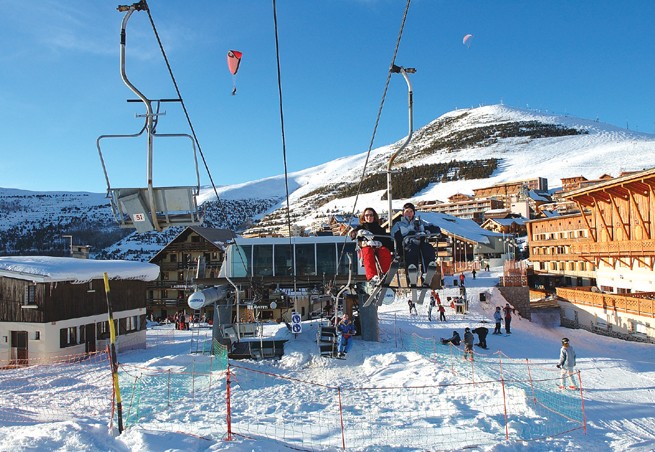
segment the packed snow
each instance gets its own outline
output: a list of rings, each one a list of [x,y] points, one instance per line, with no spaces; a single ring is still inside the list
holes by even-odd
[[[103,278],[106,272],[109,279],[127,279],[149,281],[159,278],[159,267],[153,264],[122,260],[93,260],[64,257],[36,256],[15,256],[11,257],[0,257],[0,274],[42,282],[74,281],[80,283]]]
[[[366,342],[357,337],[351,352],[342,360],[318,356],[316,342],[317,320],[303,322],[303,333],[295,337],[283,326],[268,325],[265,332],[287,340],[285,354],[280,360],[234,361],[233,404],[234,432],[243,432],[246,417],[254,427],[265,418],[281,425],[292,421],[295,410],[314,409],[318,415],[335,410],[334,400],[315,400],[300,380],[346,388],[376,386],[405,388],[411,385],[434,385],[441,388],[438,403],[461,402],[462,386],[442,383],[460,381],[469,365],[465,360],[452,366],[430,360],[408,347],[407,336],[413,334],[428,338],[449,337],[454,329],[462,334],[465,327],[473,327],[490,318],[494,307],[506,303],[495,287],[500,273],[479,271],[475,280],[467,273],[468,296],[471,301],[469,314],[457,315],[448,308],[446,322],[427,321],[427,304],[419,306],[417,316],[409,315],[405,298],[399,297],[391,304],[382,306],[379,311],[381,342]],[[489,350],[476,354],[477,373],[484,374],[485,361],[497,356],[528,360],[543,371],[558,375],[556,366],[562,337],[568,337],[577,354],[577,364],[582,382],[586,431],[579,428],[552,437],[526,442],[513,439],[472,448],[476,450],[510,451],[519,450],[615,450],[651,451],[655,449],[655,352],[652,344],[625,341],[561,327],[556,313],[533,315],[532,322],[515,315],[511,335],[488,335]],[[19,375],[27,379],[19,386],[8,389],[14,370],[0,370],[0,406],[7,407],[22,399],[24,406],[44,406],[44,401],[69,401],[72,413],[66,420],[40,421],[26,409],[19,421],[6,410],[0,410],[0,450],[90,450],[143,451],[212,450],[261,451],[317,449],[332,450],[340,447],[340,438],[334,438],[333,447],[287,442],[273,438],[275,429],[226,440],[224,371],[214,371],[215,391],[159,407],[157,413],[140,412],[143,421],[127,428],[121,435],[117,435],[115,418],[111,430],[107,404],[95,409],[67,389],[74,375],[49,375],[49,384],[41,388],[35,384],[38,369],[32,368]],[[123,374],[128,369],[182,369],[201,357],[190,353],[194,339],[203,332],[195,328],[190,331],[178,331],[166,324],[148,330],[148,349],[118,353]],[[346,450],[400,450],[461,449],[455,444],[445,447],[427,444],[421,447],[379,446],[381,435],[393,434],[393,438],[401,438],[404,430],[396,426],[402,419],[389,419],[386,413],[373,406],[355,406],[344,402],[344,418],[369,414],[374,426],[362,424],[359,431],[346,438]],[[449,412],[447,422],[458,427],[457,434],[489,428],[493,415],[478,412],[490,395],[472,392],[469,402]],[[527,394],[525,404],[514,404],[513,410],[520,409],[518,423],[525,427],[544,421],[532,414]],[[153,397],[165,403],[166,389],[145,386],[140,398]],[[553,385],[552,395],[579,400],[581,394],[570,392],[564,395]],[[457,294],[459,288],[450,286],[440,291],[441,299]],[[97,372],[110,384],[109,367],[101,366]],[[266,373],[294,377],[283,382],[265,377]],[[390,391],[382,402],[392,406],[398,403]],[[129,406],[128,385],[124,386],[123,407]],[[481,291],[487,295],[486,301],[479,301]],[[244,372],[243,368],[254,369],[258,374]],[[429,439],[430,431],[426,429],[421,432]],[[378,446],[365,446],[367,440]],[[237,397],[245,392],[249,397]]]

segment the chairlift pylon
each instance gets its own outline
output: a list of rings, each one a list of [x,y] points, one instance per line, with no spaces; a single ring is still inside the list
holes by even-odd
[[[112,211],[121,228],[134,228],[137,232],[160,231],[172,226],[193,226],[202,224],[202,216],[197,204],[197,199],[200,189],[200,181],[195,140],[190,134],[157,134],[156,128],[160,114],[160,105],[164,102],[181,102],[181,99],[148,99],[128,79],[125,68],[126,44],[126,29],[128,21],[134,11],[147,10],[147,4],[143,1],[129,6],[119,6],[118,10],[125,13],[121,24],[120,53],[120,71],[122,80],[146,107],[145,124],[140,132],[133,134],[111,135],[101,135],[97,140],[97,146],[107,185],[107,196],[110,200]],[[101,141],[110,138],[132,138],[141,136],[145,132],[147,136],[147,150],[146,173],[147,186],[143,188],[117,188],[111,186],[101,147]],[[187,137],[191,142],[195,167],[196,184],[192,186],[155,187],[153,183],[153,154],[154,138]]]

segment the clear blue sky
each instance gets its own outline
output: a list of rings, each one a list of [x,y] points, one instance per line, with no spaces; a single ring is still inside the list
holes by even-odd
[[[655,126],[655,41],[652,30],[655,1],[628,1],[412,0],[396,63],[418,69],[413,76],[415,129],[456,108],[501,103],[563,113],[652,133]],[[45,0],[22,2],[0,0],[0,38],[3,50],[0,54],[0,149],[0,186],[20,189],[104,192],[106,187],[95,143],[99,134],[136,133],[143,123],[134,117],[143,111],[140,105],[125,103],[132,95],[119,76],[119,33],[122,16],[110,0],[79,2]],[[264,0],[150,0],[150,8],[216,184],[237,183],[283,173],[282,152],[276,73],[272,2]],[[292,171],[367,150],[405,6],[405,0],[277,0],[288,167]],[[152,99],[176,97],[145,12],[136,12],[128,24],[127,73],[133,83]],[[105,150],[113,186],[145,186],[145,141],[120,139]],[[393,76],[374,148],[401,139],[407,132],[407,89],[401,75]],[[163,145],[155,172],[155,185],[191,184],[191,149],[181,141],[175,154]],[[189,132],[178,106],[167,103],[158,131],[162,133]],[[232,78],[227,69],[226,54],[232,48],[244,53],[237,79],[238,94],[232,97]],[[469,49],[461,43],[467,33],[475,35]],[[201,184],[210,183],[201,165]]]

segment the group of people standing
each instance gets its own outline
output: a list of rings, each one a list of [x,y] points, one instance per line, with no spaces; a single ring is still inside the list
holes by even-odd
[[[494,313],[495,327],[493,334],[502,334],[501,328],[501,324],[504,319],[505,327],[505,334],[511,334],[511,326],[512,314],[515,313],[515,309],[510,306],[509,303],[506,303],[505,307],[502,308],[502,312],[500,306],[496,307],[496,309]]]

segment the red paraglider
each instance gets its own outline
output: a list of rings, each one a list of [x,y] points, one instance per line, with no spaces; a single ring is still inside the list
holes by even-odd
[[[462,43],[468,47],[466,48],[470,48],[472,41],[473,36],[472,34],[468,34],[466,35],[465,35],[462,42],[464,42]]]
[[[236,75],[239,69],[242,57],[242,52],[235,50],[230,50],[227,54],[227,63],[229,71],[232,75],[233,81],[233,88],[232,95],[236,95]]]

